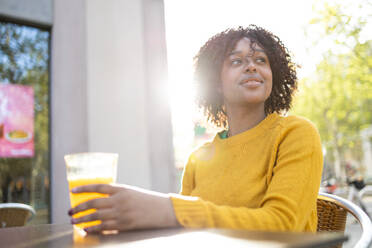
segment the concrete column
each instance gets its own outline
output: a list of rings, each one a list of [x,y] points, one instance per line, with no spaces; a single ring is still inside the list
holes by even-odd
[[[89,150],[88,142],[87,93],[86,39],[85,0],[54,0],[54,23],[52,31],[51,88],[51,200],[51,217],[52,223],[68,223],[69,219],[67,215],[67,211],[70,205],[69,200],[68,186],[66,178],[66,171],[63,156],[68,153],[83,152]]]
[[[164,7],[163,0],[143,0],[144,26],[144,38],[145,64],[146,96],[147,102],[146,106],[148,122],[147,120],[149,151],[149,155],[151,167],[151,189],[163,192],[174,192],[177,190],[176,173],[174,162],[174,154],[172,136],[171,112],[166,92],[168,71],[167,64],[167,58],[165,34],[165,30]]]
[[[164,13],[162,0],[147,0],[143,1],[123,0],[89,0],[87,7],[87,54],[89,147],[91,151],[119,152],[118,182],[135,185],[150,189],[166,192],[173,191],[174,166],[173,161],[172,131],[170,116],[170,111],[166,97],[166,88],[167,70]]]
[[[68,194],[63,155],[67,153],[85,151],[115,152],[119,154],[118,182],[129,184],[165,192],[174,191],[174,174],[172,136],[169,105],[166,99],[166,78],[167,70],[163,0],[55,0],[52,55],[52,206],[52,222],[56,223],[67,222]]]
[[[151,189],[151,174],[149,156],[148,131],[146,125],[148,118],[146,111],[146,100],[145,64],[142,1],[124,0],[88,0],[87,5],[87,14],[86,18],[87,28],[87,39],[88,115],[89,147],[91,151],[115,152],[119,154],[118,182],[135,185]]]

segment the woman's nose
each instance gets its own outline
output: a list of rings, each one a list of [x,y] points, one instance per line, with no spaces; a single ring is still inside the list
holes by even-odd
[[[248,60],[246,61],[245,72],[256,72],[256,66],[252,60]]]

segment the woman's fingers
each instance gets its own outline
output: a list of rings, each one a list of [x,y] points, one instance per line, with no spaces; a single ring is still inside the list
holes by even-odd
[[[110,195],[115,193],[121,188],[108,184],[91,184],[89,185],[85,185],[73,188],[71,190],[72,193],[95,192],[104,194],[108,194]]]
[[[109,196],[108,198],[100,198],[94,199],[84,202],[69,210],[68,214],[71,215],[73,215],[79,212],[84,211],[90,209],[100,209],[111,208],[113,204],[112,200]]]
[[[85,192],[96,192],[110,195],[110,197],[94,199],[80,204],[69,211],[70,216],[89,209],[96,209],[97,211],[87,216],[83,216],[72,220],[73,224],[98,220],[103,222],[99,225],[87,228],[87,232],[99,232],[107,230],[114,231],[121,231],[145,228],[178,226],[178,223],[174,214],[171,201],[168,195],[125,185],[116,186],[99,184],[89,185],[73,189],[72,192],[78,193]]]
[[[101,221],[103,222],[99,225],[92,226],[90,227],[84,228],[85,231],[89,233],[94,233],[101,232],[107,230],[118,230],[117,220],[106,220],[105,221]]]
[[[71,220],[71,224],[76,224],[80,223],[93,221],[98,220],[104,221],[106,220],[115,219],[116,217],[116,212],[110,209],[104,209],[102,210],[98,210],[91,214],[83,216],[79,218],[74,218]]]

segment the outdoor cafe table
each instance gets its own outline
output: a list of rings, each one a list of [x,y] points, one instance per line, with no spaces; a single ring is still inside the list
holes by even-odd
[[[32,226],[3,228],[0,229],[0,247],[10,247],[14,248],[33,247],[95,247],[104,247],[108,248],[121,247],[125,248],[168,247],[185,247],[189,248],[206,247],[222,247],[226,248],[253,247],[328,247],[347,241],[347,237],[340,233],[324,233],[320,234],[298,233],[263,232],[238,230],[216,229],[187,229],[183,228],[161,229],[133,231],[107,235],[87,235],[84,237],[69,224],[44,224]]]

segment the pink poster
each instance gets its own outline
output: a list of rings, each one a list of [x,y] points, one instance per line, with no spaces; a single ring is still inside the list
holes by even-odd
[[[34,97],[33,88],[29,86],[16,85],[10,84],[0,83],[0,157],[32,157],[34,154]]]

